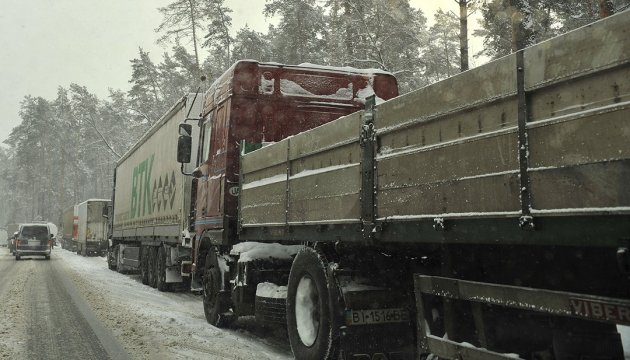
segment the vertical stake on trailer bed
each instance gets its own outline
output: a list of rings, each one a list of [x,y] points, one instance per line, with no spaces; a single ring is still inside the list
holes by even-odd
[[[528,114],[527,95],[525,89],[525,74],[524,51],[520,50],[516,52],[516,68],[517,94],[518,108],[517,112],[518,134],[519,183],[519,196],[521,208],[521,216],[519,220],[519,224],[522,229],[529,230],[534,230],[534,223],[531,214],[531,189],[528,171],[529,148],[527,128]]]
[[[373,241],[374,237],[373,231],[374,227],[375,213],[374,209],[375,203],[375,183],[374,179],[375,173],[375,152],[376,134],[374,128],[374,122],[375,94],[366,99],[365,110],[363,115],[359,141],[361,150],[361,190],[360,195],[361,211],[362,231],[363,239],[369,242]]]
[[[284,229],[286,235],[290,232],[289,218],[290,206],[290,191],[291,163],[291,138],[287,138],[287,145],[286,162],[287,166],[286,168],[285,195],[285,202],[284,206],[285,210],[285,220]]]

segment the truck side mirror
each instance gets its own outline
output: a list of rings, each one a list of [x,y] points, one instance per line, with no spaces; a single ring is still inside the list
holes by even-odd
[[[180,163],[189,163],[191,159],[192,135],[192,124],[179,124],[179,134],[177,152],[177,161]]]

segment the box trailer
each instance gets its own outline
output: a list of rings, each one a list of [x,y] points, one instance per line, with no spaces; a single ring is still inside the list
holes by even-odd
[[[62,227],[63,225],[61,244],[62,248],[72,251],[76,251],[77,247],[78,231],[78,209],[77,205],[72,205],[64,210],[62,214]]]
[[[111,201],[107,199],[89,199],[77,205],[77,230],[76,253],[84,256],[91,255],[96,255],[101,256],[106,253],[108,245],[107,230],[107,208]]]
[[[193,93],[181,98],[116,164],[113,205],[112,230],[108,260],[110,268],[121,272],[130,271],[141,271],[143,283],[165,290],[175,284],[189,281],[191,262],[192,240],[188,232],[190,225],[189,215],[191,210],[190,195],[193,179],[182,174],[180,164],[176,162],[174,154],[177,147],[177,137],[173,135],[179,124],[190,118],[199,118],[202,96]],[[146,269],[155,267],[158,257],[162,276],[158,276]],[[183,170],[192,171],[194,167],[184,165]],[[195,128],[194,136],[199,131]]]

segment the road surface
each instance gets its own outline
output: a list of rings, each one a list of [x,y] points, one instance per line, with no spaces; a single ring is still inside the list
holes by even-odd
[[[76,358],[103,359],[128,357],[124,349],[96,319],[94,314],[68,279],[68,268],[62,265],[63,260],[58,256],[53,256],[50,261],[40,257],[27,257],[17,262],[4,247],[0,252],[0,303],[2,307],[2,319],[0,327],[0,357],[15,359],[67,359]]]
[[[57,247],[48,261],[40,257],[28,257],[18,261],[10,255],[7,248],[0,248],[0,360],[9,359],[193,359],[292,359],[285,328],[265,328],[251,318],[239,319],[231,329],[220,329],[210,326],[205,320],[200,296],[184,292],[162,293],[141,283],[138,275],[124,275],[108,270],[104,257],[83,257]]]

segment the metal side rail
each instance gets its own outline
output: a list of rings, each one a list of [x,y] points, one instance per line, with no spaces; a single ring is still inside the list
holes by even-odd
[[[467,301],[472,302],[474,310],[476,304],[487,304],[542,313],[550,315],[569,317],[587,320],[617,324],[630,325],[630,300],[611,298],[567,292],[544,290],[532,288],[492,284],[416,274],[414,278],[417,310],[418,344],[418,354],[434,354],[441,358],[462,360],[475,359],[520,359],[514,354],[501,354],[467,344],[454,342],[431,335],[424,317],[424,306],[422,294],[437,296],[447,299]]]

